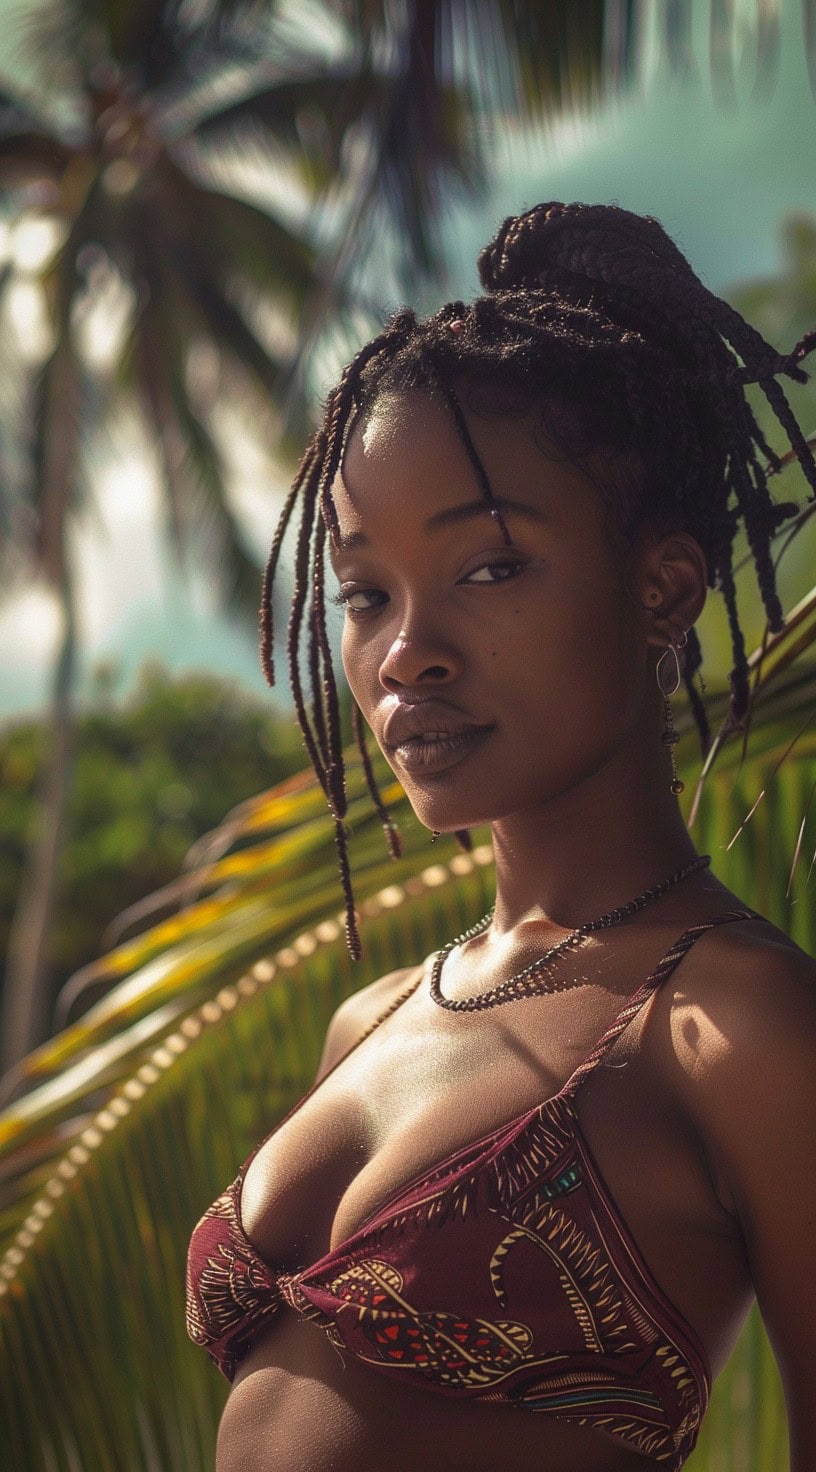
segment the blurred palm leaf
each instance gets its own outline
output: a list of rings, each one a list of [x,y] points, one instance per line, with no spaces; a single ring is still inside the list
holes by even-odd
[[[338,918],[331,822],[312,776],[305,774],[247,804],[197,854],[197,866],[181,881],[188,907],[121,944],[86,974],[74,995],[75,1010],[88,993],[98,999],[67,1031],[27,1059],[17,1079],[28,1091],[0,1115],[0,1235],[6,1251],[0,1267],[0,1323],[6,1355],[3,1419],[14,1472],[59,1466],[198,1469],[208,1468],[222,1399],[217,1375],[183,1334],[182,1297],[184,1252],[191,1226],[254,1143],[301,1093],[314,1071],[328,1018],[342,997],[366,981],[437,946],[488,908],[492,853],[483,843],[470,855],[445,850],[428,866],[427,834],[413,821],[395,783],[387,797],[403,828],[406,856],[395,864],[385,858],[380,827],[367,810],[359,774],[353,771],[350,820],[366,955],[359,967],[348,961]],[[803,902],[808,879],[800,869],[791,903],[785,897],[787,877],[816,779],[816,733],[802,735],[794,759],[778,764],[793,725],[765,719],[761,702],[755,713],[750,761],[742,763],[738,739],[725,744],[699,798],[696,835],[723,880],[811,951],[816,950],[816,909]],[[785,1436],[781,1392],[761,1325],[754,1316],[718,1389],[693,1467],[702,1472],[783,1472]],[[731,848],[732,837],[762,787],[767,794]],[[801,715],[803,695],[787,688],[788,716]],[[693,761],[691,732],[680,754]],[[155,1345],[162,1344],[162,1373],[156,1371]],[[816,843],[811,813],[806,852]]]

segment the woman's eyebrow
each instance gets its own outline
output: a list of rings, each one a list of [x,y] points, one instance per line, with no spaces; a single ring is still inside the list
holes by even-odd
[[[491,504],[483,497],[468,503],[447,508],[433,514],[424,524],[424,530],[431,531],[486,515],[490,517],[493,507],[502,513],[510,512],[545,525],[551,524],[551,520],[543,510],[509,498],[495,497]]]
[[[551,520],[543,510],[509,498],[495,498],[492,505],[483,497],[470,502],[457,505],[437,511],[425,521],[423,529],[429,532],[485,516],[491,517],[492,506],[502,513],[512,513],[544,525],[551,525]],[[369,545],[369,540],[362,531],[356,530],[338,538],[337,550],[352,550]]]

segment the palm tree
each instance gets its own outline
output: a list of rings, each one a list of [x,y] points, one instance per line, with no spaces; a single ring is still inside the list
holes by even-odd
[[[266,393],[276,393],[287,365],[254,330],[235,301],[236,288],[247,282],[298,312],[316,286],[314,246],[270,211],[264,212],[212,184],[186,133],[172,118],[186,92],[209,82],[210,112],[216,112],[215,78],[249,62],[249,41],[230,22],[231,6],[219,6],[206,24],[184,25],[179,5],[155,4],[102,7],[77,1],[31,12],[26,42],[39,69],[37,93],[23,97],[7,88],[0,100],[0,185],[7,211],[32,210],[54,222],[61,244],[40,274],[50,322],[50,343],[18,402],[18,423],[30,441],[23,475],[8,479],[4,520],[13,534],[7,547],[17,572],[39,577],[55,592],[61,611],[61,636],[53,682],[50,756],[44,782],[43,824],[22,893],[11,945],[6,985],[5,1040],[7,1065],[44,1034],[43,973],[67,776],[76,644],[75,580],[68,543],[69,528],[84,499],[83,439],[91,420],[123,393],[135,395],[159,450],[169,532],[179,552],[201,543],[226,604],[247,611],[256,602],[257,570],[229,501],[218,445],[209,420],[209,409],[191,375],[191,353],[202,343],[213,343],[227,368],[236,365]],[[127,283],[129,300],[107,382],[83,348],[82,329],[96,296],[115,281]]]
[[[167,532],[178,553],[202,559],[227,606],[256,615],[258,572],[230,498],[212,409],[226,386],[256,395],[269,440],[302,439],[312,387],[309,348],[354,309],[352,332],[360,333],[365,261],[374,247],[400,286],[440,268],[435,223],[454,191],[477,186],[482,164],[476,120],[498,95],[491,77],[505,76],[500,98],[549,105],[598,89],[603,57],[603,0],[583,6],[521,7],[508,2],[480,7],[475,31],[452,0],[364,1],[308,9],[257,0],[122,0],[53,0],[31,6],[21,39],[35,79],[24,88],[0,81],[0,207],[13,221],[28,213],[52,222],[58,244],[36,275],[48,321],[47,346],[3,416],[7,464],[0,499],[0,525],[6,531],[5,588],[24,577],[41,579],[56,595],[62,619],[48,723],[52,742],[43,780],[42,821],[22,890],[8,957],[3,1030],[6,1068],[46,1034],[47,945],[69,764],[72,701],[77,648],[76,581],[68,534],[87,493],[85,441],[126,395],[136,402],[159,457]],[[116,308],[122,317],[102,367],[89,346],[89,327]],[[249,164],[266,179],[263,204],[247,199]],[[623,12],[615,33],[625,41],[631,25]],[[7,272],[0,293],[13,290],[15,277]]]

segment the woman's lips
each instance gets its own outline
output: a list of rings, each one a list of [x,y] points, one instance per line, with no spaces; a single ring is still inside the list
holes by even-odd
[[[416,775],[429,775],[444,771],[459,762],[484,741],[494,728],[490,726],[473,726],[458,733],[427,731],[420,736],[406,739],[390,748],[389,755],[395,758],[406,772]]]

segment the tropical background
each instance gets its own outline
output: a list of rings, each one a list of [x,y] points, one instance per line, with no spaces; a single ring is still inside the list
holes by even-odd
[[[353,966],[343,947],[331,823],[294,728],[286,688],[263,694],[253,651],[260,567],[297,451],[340,364],[400,300],[425,308],[475,289],[474,255],[503,215],[544,198],[610,199],[661,218],[704,276],[783,349],[816,320],[816,182],[814,175],[816,8],[809,0],[550,0],[337,0],[45,0],[3,4],[0,19],[0,588],[0,934],[4,949],[0,1142],[0,1443],[12,1472],[208,1469],[225,1386],[183,1331],[183,1267],[191,1224],[313,1074],[327,1019],[342,997],[406,957],[423,954],[469,924],[490,903],[491,849],[483,833],[469,855],[429,842],[386,772],[381,775],[403,835],[403,857],[390,860],[353,759],[348,817],[366,957]],[[815,955],[816,607],[813,506],[793,471],[784,468],[777,493],[802,505],[775,545],[786,628],[770,640],[747,565],[737,584],[753,662],[753,710],[745,732],[724,729],[729,644],[714,596],[700,624],[715,745],[703,765],[686,712],[678,705],[687,820],[720,877]],[[782,1394],[761,1325],[754,1316],[716,1390],[693,1472],[785,1472],[787,1456]],[[816,433],[813,390],[790,393],[806,433]]]

